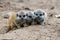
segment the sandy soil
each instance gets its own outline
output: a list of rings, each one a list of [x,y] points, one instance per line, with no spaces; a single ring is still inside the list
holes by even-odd
[[[60,0],[0,0],[0,40],[60,40],[60,19],[55,17],[55,15],[59,15],[60,13]],[[42,10],[46,11],[47,15],[48,14],[47,18],[46,25],[42,26],[43,25],[32,25],[28,27],[20,28],[21,29],[11,30],[11,31],[7,33],[8,29],[8,27],[7,20],[9,19],[5,19],[4,20],[3,15],[6,15],[4,14],[10,11],[17,11],[15,12],[22,10],[34,10],[35,9],[44,9]]]

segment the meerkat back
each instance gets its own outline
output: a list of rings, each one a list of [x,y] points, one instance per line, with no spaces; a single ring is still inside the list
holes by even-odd
[[[8,20],[8,24],[11,30],[12,29],[13,29],[14,26],[13,26],[16,19],[16,13],[15,12],[11,12],[11,14]]]

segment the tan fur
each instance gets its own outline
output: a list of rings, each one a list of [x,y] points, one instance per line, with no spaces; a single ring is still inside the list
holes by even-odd
[[[14,12],[13,11],[8,20],[8,24],[10,29],[13,29],[15,20],[16,20],[16,13]]]

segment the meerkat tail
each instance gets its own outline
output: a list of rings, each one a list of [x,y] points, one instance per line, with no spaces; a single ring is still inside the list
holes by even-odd
[[[11,14],[8,20],[8,22],[10,29],[13,29],[13,24],[16,19],[16,13],[14,12],[12,12],[12,16]]]

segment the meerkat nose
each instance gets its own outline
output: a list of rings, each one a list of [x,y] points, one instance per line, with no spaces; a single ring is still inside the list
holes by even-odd
[[[24,19],[22,18],[21,18],[22,20]]]

